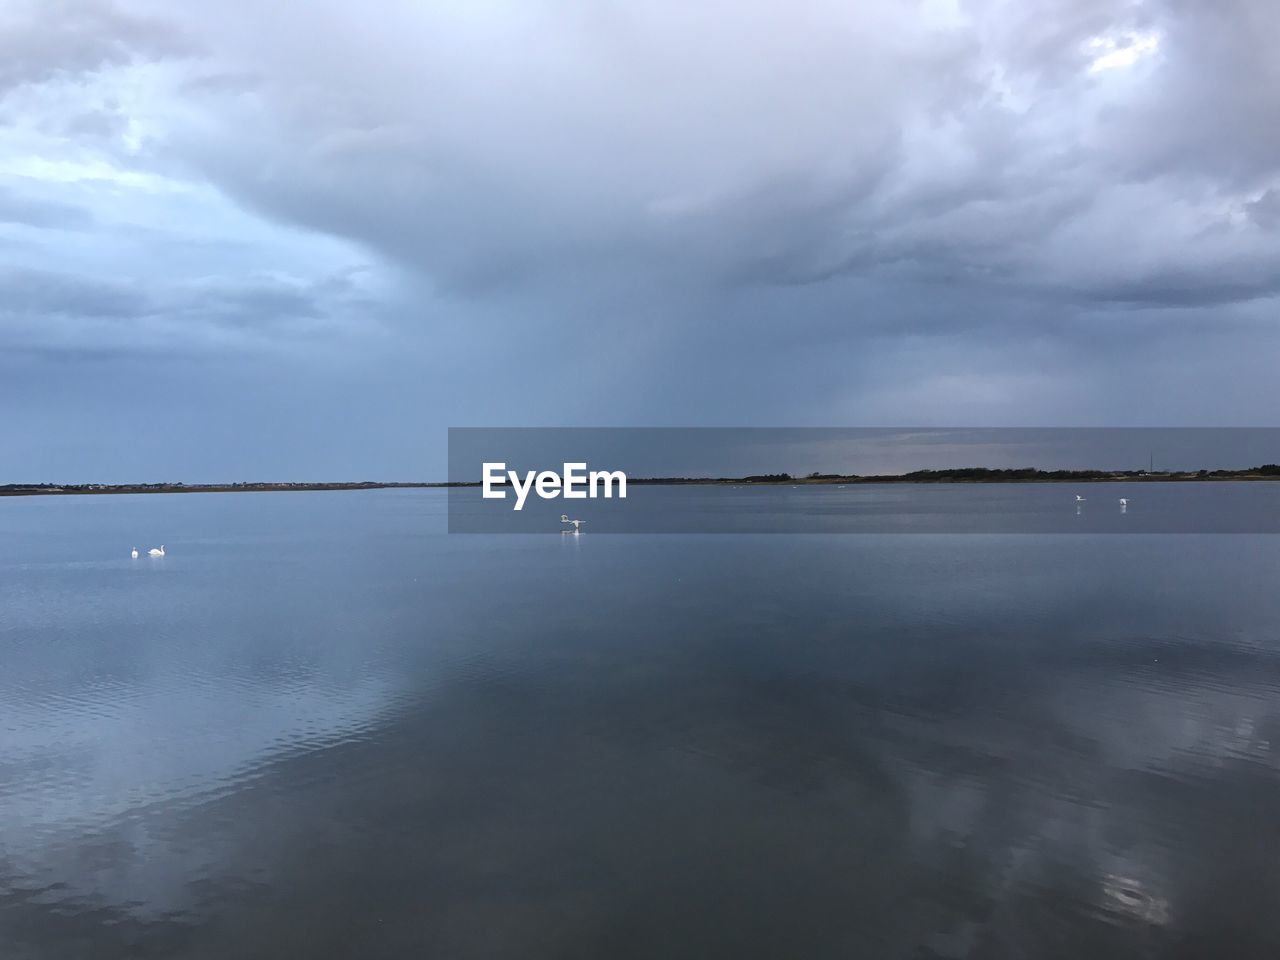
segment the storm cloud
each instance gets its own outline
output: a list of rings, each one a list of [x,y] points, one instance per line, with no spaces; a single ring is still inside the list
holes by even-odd
[[[384,4],[376,15],[346,2],[190,5],[122,2],[10,3],[0,17],[0,119],[7,135],[0,151],[0,401],[6,413],[0,435],[24,479],[153,479],[130,473],[164,446],[171,473],[208,469],[187,437],[193,422],[236,474],[409,477],[443,471],[444,426],[474,424],[897,424],[1256,425],[1275,419],[1280,265],[1280,8],[1266,0],[951,0],[831,2]],[[158,415],[126,456],[77,451],[77,438],[146,414],[132,404],[79,406],[74,398],[132,381],[143,370],[187,412],[183,434]],[[50,422],[49,390],[82,414]],[[279,433],[327,438],[304,456]]]

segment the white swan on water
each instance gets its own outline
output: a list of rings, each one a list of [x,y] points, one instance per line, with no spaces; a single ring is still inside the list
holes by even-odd
[[[131,553],[131,558],[138,559],[139,553],[136,547],[133,547]]]
[[[576,534],[580,532],[581,525],[587,521],[579,519],[571,519],[566,515],[562,515],[561,520],[562,524],[573,524],[574,528],[572,532]],[[565,533],[571,532],[567,530],[561,531]]]
[[[1128,499],[1123,497],[1119,499],[1119,503],[1122,509],[1128,506]]]
[[[165,556],[165,549],[163,544],[158,548],[152,548],[148,551],[148,555],[154,557],[161,557]]]

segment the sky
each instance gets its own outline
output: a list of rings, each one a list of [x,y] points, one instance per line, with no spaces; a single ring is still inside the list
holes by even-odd
[[[1280,395],[1280,6],[1271,0],[804,0],[430,2],[82,0],[0,0],[0,482],[436,479],[444,475],[450,426],[1275,426]]]

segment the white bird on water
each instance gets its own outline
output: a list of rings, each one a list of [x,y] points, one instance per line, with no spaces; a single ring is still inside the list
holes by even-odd
[[[148,551],[148,555],[154,557],[165,557],[165,549],[163,544],[158,548],[152,548]]]
[[[139,553],[136,547],[133,547],[131,553],[131,558],[138,559]]]
[[[580,533],[580,526],[587,521],[579,519],[571,519],[566,515],[562,515],[561,520],[562,524],[573,524],[574,528],[573,533],[575,534]],[[563,533],[568,533],[571,531],[566,530],[562,530]]]
[[[1128,498],[1119,498],[1119,503],[1122,508],[1127,507],[1128,503]]]
[[[1075,497],[1075,501],[1078,502],[1085,502],[1086,498],[1083,497],[1077,494]]]

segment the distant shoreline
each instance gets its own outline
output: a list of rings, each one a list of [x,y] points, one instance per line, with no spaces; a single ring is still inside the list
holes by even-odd
[[[418,488],[472,485],[468,484],[397,482],[299,482],[295,483],[250,483],[204,484],[161,483],[153,484],[50,484],[28,485],[18,484],[0,485],[0,496],[42,496],[137,494],[172,494],[195,493],[342,491],[400,488]]]
[[[1187,471],[1169,472],[1127,471],[1115,472],[1091,470],[1084,471],[1016,469],[964,468],[944,470],[925,470],[893,475],[853,475],[813,474],[803,477],[793,477],[788,474],[755,475],[738,478],[706,478],[672,477],[627,478],[630,485],[704,485],[765,486],[971,483],[1040,483],[1274,481],[1280,480],[1280,465],[1269,464],[1243,470]],[[58,496],[81,495],[273,492],[338,491],[393,489],[467,488],[481,486],[480,482],[362,482],[229,483],[209,484],[155,483],[149,484],[0,484],[0,496]]]

